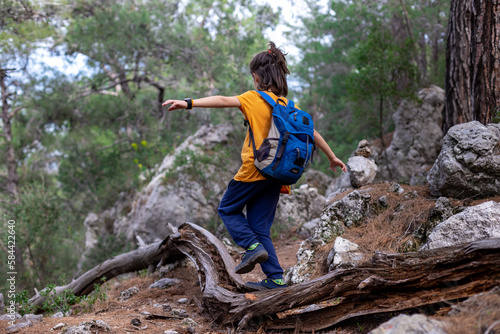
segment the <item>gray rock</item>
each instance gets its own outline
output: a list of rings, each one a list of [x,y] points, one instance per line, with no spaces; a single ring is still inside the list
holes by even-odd
[[[181,298],[176,302],[179,304],[187,304],[189,301],[189,299],[187,298]]]
[[[25,322],[30,321],[34,324],[38,323],[43,322],[43,316],[42,314],[38,315],[32,314],[25,314],[22,318],[22,320],[20,321]]]
[[[140,292],[139,288],[135,287],[131,287],[131,288],[125,290],[121,292],[118,298],[119,301],[124,301],[130,298]]]
[[[320,218],[316,218],[302,225],[297,231],[298,234],[306,238],[308,238],[312,236],[317,226],[320,224],[321,220]]]
[[[349,252],[356,251],[359,247],[357,244],[341,237],[337,237],[335,240],[332,250],[334,253]]]
[[[217,215],[217,207],[228,183],[238,170],[239,163],[238,156],[228,159],[221,150],[216,148],[227,144],[231,133],[235,131],[234,127],[229,123],[216,125],[205,125],[176,148],[173,154],[166,156],[160,166],[146,172],[151,176],[149,182],[137,193],[131,196],[120,195],[120,200],[116,202],[115,206],[99,214],[89,214],[87,222],[86,254],[95,246],[97,237],[106,233],[125,236],[127,242],[135,242],[136,236],[140,236],[147,244],[164,238],[172,231],[167,227],[169,223],[176,227],[187,221],[203,226],[212,221]],[[221,167],[219,162],[223,159],[228,161]]]
[[[436,202],[435,206],[431,213],[431,216],[439,219],[443,221],[451,217],[455,214],[456,214],[456,209],[451,203],[450,199],[446,197],[439,197]]]
[[[17,333],[23,328],[29,327],[33,326],[33,323],[30,321],[28,320],[24,322],[22,321],[15,324],[7,327],[6,329],[6,333]]]
[[[183,317],[187,317],[189,316],[186,310],[182,309],[173,309],[171,310],[171,314],[172,316]]]
[[[355,156],[348,159],[347,166],[348,166],[351,185],[356,188],[371,184],[375,178],[378,168],[375,162],[362,156]]]
[[[9,314],[11,313],[7,313],[5,314],[0,316],[0,321],[11,321],[19,319],[23,318],[22,317],[19,313]]]
[[[56,330],[61,329],[67,326],[65,323],[60,323],[56,324],[53,328],[52,326],[52,330]]]
[[[61,318],[65,317],[64,313],[62,312],[59,312],[55,313],[55,314],[50,317],[52,318]]]
[[[500,286],[497,286],[489,291],[474,295],[461,302],[457,304],[452,304],[451,309],[448,313],[449,316],[456,316],[463,312],[467,312],[467,311],[472,309],[477,310],[479,305],[482,305],[482,308],[491,308],[491,305],[484,301],[491,296],[496,297],[500,296]]]
[[[498,148],[500,144],[500,139],[497,134],[500,130],[500,124],[491,124],[485,126],[476,121],[453,126],[444,138],[441,152],[438,157],[427,178],[431,194],[435,196],[443,196],[457,198],[461,198],[494,196],[500,194],[500,152]]]
[[[355,252],[359,246],[355,243],[341,237],[337,237],[335,240],[334,245],[327,258],[327,263],[330,271],[336,268],[348,268],[357,267],[359,263],[363,261],[364,257],[362,253]]]
[[[343,232],[343,228],[333,227],[333,234],[328,232],[328,225],[338,225],[339,222],[346,226],[360,223],[370,216],[373,211],[373,209],[370,203],[371,197],[369,193],[361,192],[356,190],[348,194],[343,198],[328,205],[323,211],[321,215],[322,222],[316,231],[315,238],[319,238],[331,240],[334,236],[342,234],[336,232]]]
[[[369,334],[424,334],[446,334],[443,324],[437,320],[431,319],[421,314],[415,314],[410,316],[408,315],[402,314],[382,324],[378,327],[370,332]]]
[[[379,198],[378,197],[378,202],[381,207],[387,207],[388,205],[388,200],[387,196],[384,195]]]
[[[85,246],[84,251],[77,264],[77,268],[78,274],[82,272],[84,263],[92,250],[97,246],[99,239],[113,234],[115,221],[119,220],[123,215],[123,213],[129,211],[132,198],[129,194],[123,192],[119,194],[119,198],[112,207],[99,214],[92,212],[88,214],[84,221],[85,235]]]
[[[333,257],[332,261],[329,266],[329,270],[331,271],[338,268],[353,268],[358,267],[360,263],[361,263],[365,260],[365,256],[359,252],[342,252],[340,253],[335,253]]]
[[[181,325],[188,327],[197,327],[200,325],[197,322],[192,319],[188,317],[182,320]]]
[[[404,188],[400,185],[397,183],[392,183],[388,190],[388,191],[400,194],[404,193]]]
[[[304,282],[310,279],[311,275],[311,270],[315,264],[315,255],[316,251],[311,242],[312,237],[300,243],[301,245],[296,255],[297,259],[297,264],[293,266],[285,271],[284,280],[287,284],[299,284]]]
[[[172,278],[163,278],[161,279],[160,279],[149,286],[148,289],[156,288],[161,289],[166,289],[170,287],[174,286],[181,283],[182,281],[183,280]]]
[[[6,314],[5,313],[5,308],[4,297],[2,293],[0,293],[0,315]]]
[[[369,146],[369,142],[366,140],[361,140],[358,144],[358,146],[355,152],[354,153],[355,156],[361,156],[367,158],[371,155],[371,150]]]
[[[500,237],[500,203],[490,201],[472,207],[468,207],[463,211],[449,218],[436,226],[436,227],[429,236],[427,243],[422,246],[420,250],[432,249],[450,246],[484,239]]]
[[[418,94],[420,101],[410,100],[403,101],[393,116],[395,128],[392,140],[384,153],[381,145],[377,146],[371,145],[372,155],[379,168],[376,181],[391,180],[417,183],[422,182],[422,177],[426,175],[434,163],[440,152],[443,134],[441,128],[443,110],[445,94],[444,90],[436,86],[432,86],[421,90]]]
[[[65,334],[90,334],[98,332],[100,333],[103,332],[111,332],[110,328],[104,321],[100,320],[90,320],[92,321],[87,321],[79,324],[78,326],[68,327],[65,332]]]
[[[306,184],[302,184],[298,189],[294,189],[290,195],[281,196],[280,200],[277,207],[274,223],[286,229],[300,226],[313,219],[319,217],[325,205],[325,198],[321,195],[319,193],[317,189]]]

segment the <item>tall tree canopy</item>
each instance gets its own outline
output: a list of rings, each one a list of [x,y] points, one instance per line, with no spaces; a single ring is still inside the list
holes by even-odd
[[[373,137],[391,131],[392,113],[402,99],[412,95],[419,88],[431,84],[444,85],[444,70],[447,17],[449,9],[449,1],[441,0],[343,1],[331,0],[325,8],[315,1],[307,1],[310,10],[299,18],[303,27],[294,30],[291,37],[301,52],[302,58],[295,68],[301,84],[299,93],[301,105],[305,106],[321,121],[319,126],[341,157],[346,158],[360,139]]]
[[[73,0],[53,1],[47,4],[26,0],[0,0],[0,63],[2,83],[2,131],[0,135],[0,179],[3,222],[16,216],[18,243],[18,288],[42,287],[49,282],[55,282],[62,273],[73,271],[83,247],[83,220],[90,211],[100,212],[118,200],[121,193],[132,192],[139,188],[142,176],[149,177],[164,156],[201,124],[231,120],[231,111],[225,110],[212,114],[208,110],[173,114],[161,109],[161,102],[168,97],[195,97],[210,94],[236,94],[252,87],[248,68],[249,58],[267,44],[261,32],[275,25],[277,19],[270,7],[245,0],[197,1],[152,0],[146,1],[116,0]],[[31,64],[39,58],[42,49],[70,60],[77,56],[85,59],[86,63],[80,74],[68,75],[59,69],[34,71]],[[13,192],[12,184],[18,189],[14,206],[10,200]],[[17,69],[15,74],[6,69]]]

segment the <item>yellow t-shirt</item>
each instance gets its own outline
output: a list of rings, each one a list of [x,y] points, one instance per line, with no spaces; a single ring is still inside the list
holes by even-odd
[[[261,96],[257,91],[248,91],[237,97],[241,104],[240,110],[248,121],[252,129],[256,148],[259,148],[262,143],[267,136],[271,125],[272,108]],[[244,182],[252,182],[266,179],[256,168],[254,164],[254,156],[253,147],[249,135],[248,130],[246,136],[241,153],[242,165],[233,180]],[[264,91],[276,101],[278,98],[275,94],[269,91]],[[283,188],[282,193],[290,193],[290,187],[286,185],[286,192]],[[289,102],[285,97],[278,97],[283,101],[285,105]]]

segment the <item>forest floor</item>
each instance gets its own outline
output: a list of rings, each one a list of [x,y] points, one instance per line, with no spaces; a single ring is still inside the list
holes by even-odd
[[[200,310],[197,304],[202,298],[196,270],[189,260],[184,260],[183,264],[167,272],[165,277],[180,279],[181,283],[166,289],[147,289],[150,285],[160,278],[158,272],[146,277],[145,272],[127,274],[108,281],[103,285],[102,290],[107,296],[106,300],[96,302],[90,311],[83,312],[78,305],[73,306],[73,315],[62,318],[44,317],[43,321],[31,327],[21,329],[18,333],[63,333],[62,329],[51,329],[58,324],[63,323],[68,326],[76,326],[84,322],[102,320],[108,325],[112,333],[152,333],[159,334],[169,330],[175,331],[181,334],[190,333],[233,333],[235,328],[224,328],[213,323]],[[360,189],[369,192],[374,200],[385,194],[388,198],[388,208],[383,210],[364,224],[346,231],[344,237],[359,244],[360,250],[370,257],[375,249],[387,252],[398,252],[412,245],[412,237],[430,217],[436,199],[431,198],[426,187],[414,187],[404,186],[406,192],[412,192],[419,195],[404,197],[387,192],[389,185],[383,184]],[[366,333],[398,314],[389,314],[360,317],[343,322],[334,328],[320,333],[356,334]],[[296,254],[304,238],[293,231],[289,231],[274,242],[278,257],[284,270],[296,264]],[[265,278],[258,265],[252,272],[242,275],[244,281],[259,281]],[[132,287],[139,287],[139,293],[124,301],[117,300],[121,292]],[[475,309],[468,313],[468,323],[474,324],[483,311],[483,307],[475,305]],[[493,198],[476,201],[455,201],[454,205],[467,206],[476,205],[487,200],[500,201],[500,196]],[[487,309],[496,308],[500,309],[500,294],[485,302]],[[432,317],[441,318],[451,310],[451,303],[432,313]],[[332,244],[323,247],[318,252],[318,263],[322,264]],[[459,331],[452,331],[449,333],[467,333],[459,317],[451,320]],[[184,310],[188,318],[192,319],[194,323],[182,317],[172,317],[171,309]],[[270,333],[263,328],[253,331],[242,332],[242,334],[259,334]],[[0,333],[4,331],[8,324],[4,321],[0,321]],[[407,313],[429,313],[424,310],[413,310]],[[324,274],[319,265],[315,277]],[[489,316],[500,316],[500,312],[494,312]],[[239,263],[238,255],[234,254],[235,263]],[[187,303],[178,303],[183,298],[187,298]],[[104,333],[102,330],[92,333]]]
[[[147,278],[140,274],[130,274],[110,280],[102,287],[107,297],[105,301],[97,301],[90,312],[79,312],[78,305],[73,308],[74,315],[62,318],[56,318],[44,317],[43,322],[38,323],[31,327],[21,329],[20,333],[40,334],[45,333],[58,333],[62,330],[50,330],[60,322],[70,326],[76,326],[83,322],[102,320],[110,327],[112,333],[153,333],[158,334],[168,330],[174,330],[181,334],[188,333],[227,333],[229,329],[218,327],[201,314],[196,304],[196,299],[201,301],[202,295],[198,282],[198,276],[194,267],[187,261],[183,261],[184,265],[169,271],[165,277],[180,279],[182,282],[172,287],[165,289],[147,289],[150,285],[159,279],[159,274],[153,274]],[[284,270],[296,264],[296,254],[302,241],[294,236],[292,241],[281,239],[275,241],[278,256]],[[199,325],[192,326],[192,331],[189,330],[185,320],[180,318],[145,320],[145,311],[155,315],[170,316],[170,311],[164,312],[164,305],[169,305],[171,309],[184,309],[189,317]],[[244,281],[259,281],[265,278],[258,265],[252,272],[242,275]],[[139,287],[139,293],[124,301],[118,301],[121,292],[132,287]],[[7,326],[7,322],[0,321],[0,332],[4,331]],[[139,319],[141,324],[137,326],[132,326],[132,319]],[[177,302],[184,297],[189,301],[184,305]]]

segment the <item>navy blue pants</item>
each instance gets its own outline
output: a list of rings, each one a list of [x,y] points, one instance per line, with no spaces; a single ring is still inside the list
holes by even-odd
[[[266,274],[267,278],[274,279],[279,279],[283,278],[283,270],[280,265],[270,235],[270,230],[274,219],[276,208],[279,198],[281,185],[269,180],[265,180],[253,182],[240,182],[233,179],[229,184],[227,189],[219,205],[218,212],[234,242],[241,247],[246,249],[253,244],[258,242],[262,243],[269,255],[268,260],[261,264],[262,271]],[[242,212],[246,205],[246,217]]]

